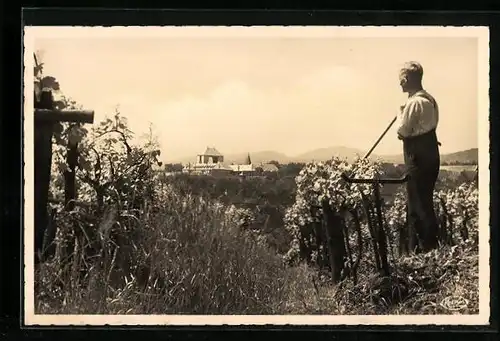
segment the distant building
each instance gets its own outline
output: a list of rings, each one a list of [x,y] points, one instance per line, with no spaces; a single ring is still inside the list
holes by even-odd
[[[219,163],[223,163],[224,161],[224,156],[216,149],[212,147],[207,147],[205,153],[197,155],[197,164],[206,164]]]
[[[243,176],[250,176],[255,174],[255,169],[252,163],[250,156],[250,154],[248,154],[246,159],[245,164],[234,164],[229,166],[232,170],[233,172]]]
[[[234,174],[244,176],[251,176],[255,174],[255,169],[252,164],[250,157],[250,154],[248,154],[245,164],[235,164],[227,165],[224,161],[224,157],[215,147],[207,147],[206,151],[202,154],[197,155],[196,162],[193,164],[189,164],[184,167],[183,172],[191,174],[198,174],[207,175],[222,176]]]
[[[263,172],[278,172],[279,169],[278,168],[275,164],[271,163],[266,163],[268,164],[262,164],[260,167],[262,168]]]
[[[239,175],[253,175],[255,172],[255,170],[252,164],[234,164],[229,166],[234,174],[235,173]]]

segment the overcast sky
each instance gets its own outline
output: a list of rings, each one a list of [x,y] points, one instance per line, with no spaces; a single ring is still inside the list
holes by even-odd
[[[478,83],[477,39],[473,38],[328,38],[199,37],[101,37],[95,34],[91,37],[40,38],[35,40],[35,49],[43,51],[44,73],[58,78],[63,92],[87,108],[95,110],[97,122],[112,113],[117,104],[129,121],[131,129],[139,135],[147,130],[151,121],[161,142],[163,160],[188,156],[203,152],[207,145],[214,146],[224,154],[265,150],[275,150],[292,156],[312,149],[333,146],[345,146],[368,150],[406,100],[399,87],[398,72],[403,63],[410,60],[420,61],[424,69],[424,86],[438,101],[440,108],[439,138],[442,143],[442,153],[477,147]],[[400,154],[402,146],[393,127],[377,148],[375,154]]]

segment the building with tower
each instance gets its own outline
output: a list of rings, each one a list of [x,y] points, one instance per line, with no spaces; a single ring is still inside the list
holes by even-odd
[[[222,176],[235,175],[247,177],[248,176],[255,176],[259,174],[259,170],[265,172],[276,172],[277,170],[276,166],[271,164],[262,164],[255,166],[252,162],[250,154],[248,153],[243,163],[233,164],[227,164],[224,159],[224,155],[218,151],[215,147],[207,147],[204,153],[197,155],[194,163],[189,163],[184,166],[183,173],[205,175]]]

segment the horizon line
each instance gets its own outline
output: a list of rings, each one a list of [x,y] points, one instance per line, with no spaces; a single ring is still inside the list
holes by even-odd
[[[354,147],[340,146],[332,146],[330,147],[323,147],[312,149],[308,151],[293,155],[286,154],[277,150],[262,150],[250,152],[249,151],[245,151],[229,153],[223,153],[218,150],[224,157],[228,156],[235,157],[239,157],[245,154],[249,155],[263,153],[273,153],[280,154],[287,158],[297,158],[309,153],[319,150],[323,149],[336,148],[343,148],[350,149],[354,151],[360,151],[354,154],[361,156],[367,152]],[[380,158],[387,157],[398,157],[403,156],[402,151],[401,153],[387,154],[377,154],[373,153],[370,157]],[[463,152],[474,150],[479,150],[479,147],[470,147],[472,148],[463,149],[450,152],[445,152],[439,153],[442,155],[448,155]],[[192,156],[181,156],[178,157],[166,159],[166,162],[185,162],[184,160]],[[196,155],[203,155],[201,154],[193,154],[192,158],[196,160]],[[332,157],[336,155],[333,153]],[[290,162],[294,162],[292,159]]]

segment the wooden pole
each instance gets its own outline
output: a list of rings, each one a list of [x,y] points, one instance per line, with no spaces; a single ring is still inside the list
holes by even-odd
[[[75,201],[77,197],[76,186],[76,170],[78,158],[78,143],[72,142],[68,142],[67,159],[67,164],[68,168],[64,174],[65,180],[65,207],[67,211],[72,211],[75,206]]]
[[[380,189],[377,183],[373,183],[372,186],[374,192],[375,200],[375,206],[377,218],[377,225],[376,236],[378,247],[378,254],[380,261],[381,271],[384,276],[389,276],[390,272],[388,264],[387,253],[387,248],[386,235],[383,223],[381,204]]]
[[[81,110],[55,110],[51,108],[47,109],[35,109],[35,122],[53,122],[51,123],[59,122],[70,122],[89,123],[93,123],[94,119],[94,111],[86,110],[85,111]]]
[[[44,235],[48,222],[48,214],[47,210],[49,186],[50,181],[52,154],[52,148],[53,122],[37,122],[35,118],[35,127],[34,131],[35,139],[34,153],[35,161],[35,209],[35,264],[40,261],[38,255],[41,255],[43,251],[43,243]],[[40,101],[35,101],[35,108],[44,109],[51,109],[53,105],[53,99],[51,91],[42,91]]]
[[[333,211],[327,199],[322,200],[323,218],[322,224],[325,234],[328,253],[331,273],[331,279],[334,284],[338,283],[341,279],[342,272],[344,268],[345,245],[343,224],[337,211]]]

